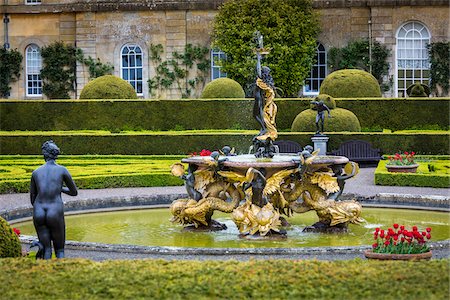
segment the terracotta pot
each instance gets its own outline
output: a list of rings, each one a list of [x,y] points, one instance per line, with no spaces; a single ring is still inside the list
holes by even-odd
[[[375,253],[371,250],[366,250],[364,253],[365,257],[369,259],[388,260],[429,260],[432,256],[432,251],[416,254],[401,254],[379,253]]]
[[[394,172],[409,173],[416,173],[417,169],[419,165],[417,164],[414,164],[410,165],[386,165],[387,170],[390,172]]]

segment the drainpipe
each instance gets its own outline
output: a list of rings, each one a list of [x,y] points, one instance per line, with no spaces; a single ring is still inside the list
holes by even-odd
[[[8,49],[10,48],[9,39],[8,26],[9,20],[10,22],[9,15],[6,13],[5,13],[3,18],[4,28],[4,46],[3,44],[4,49]]]
[[[370,6],[369,9],[369,13],[368,28],[369,46],[369,71],[372,75],[372,46],[373,48],[372,39],[372,10]]]

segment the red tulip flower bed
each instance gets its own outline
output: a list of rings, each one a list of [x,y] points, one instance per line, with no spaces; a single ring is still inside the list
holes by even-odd
[[[404,225],[393,224],[393,228],[389,228],[386,231],[377,227],[374,233],[375,242],[372,246],[374,253],[405,254],[413,254],[424,253],[430,251],[427,241],[431,239],[431,228],[426,228],[426,231],[419,231],[417,226],[413,226],[411,231],[406,230]]]

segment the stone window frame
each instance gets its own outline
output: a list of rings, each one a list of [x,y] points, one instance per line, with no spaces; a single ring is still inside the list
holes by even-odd
[[[42,90],[43,82],[40,74],[42,66],[42,57],[40,53],[40,47],[35,43],[29,43],[25,48],[25,91],[26,97],[43,97]],[[30,88],[33,92],[35,89],[38,93],[29,93]],[[39,69],[39,71],[35,70]]]
[[[125,80],[131,84],[136,91],[137,95],[141,97],[144,96],[144,88],[145,90],[144,83],[144,51],[141,45],[137,43],[135,43],[129,42],[131,43],[126,43],[121,46],[119,54],[120,68],[120,72],[119,77]],[[137,46],[140,50],[141,61],[141,65],[139,66],[132,66],[124,67],[130,71],[134,72],[135,78],[134,80],[129,79],[125,79],[123,75],[124,68],[123,63],[123,50],[127,47],[134,47],[133,51],[134,50],[135,50]],[[142,69],[141,70],[140,74],[141,76],[140,80],[136,79],[137,75],[138,69]],[[138,82],[141,82],[141,90],[142,91],[138,92],[137,87]],[[139,55],[134,55],[134,57],[136,62],[136,56],[138,56]]]
[[[38,5],[42,4],[42,1],[40,0],[25,0],[25,4],[28,5]]]
[[[210,53],[211,67],[211,80],[214,80],[218,78],[222,78],[227,77],[227,73],[221,71],[221,66],[216,64],[217,60],[225,60],[226,56],[225,52],[224,52],[219,49],[211,49]],[[215,74],[219,74],[216,77]]]
[[[303,95],[308,96],[315,96],[319,95],[321,85],[327,75],[328,71],[327,62],[327,52],[325,47],[322,43],[318,42],[317,43],[316,51],[315,55],[315,59],[310,71],[308,77],[305,78],[305,83],[303,86]],[[308,87],[311,86],[307,84],[308,80],[309,82],[314,81],[318,83],[317,90]],[[317,75],[314,74],[316,71]]]
[[[432,35],[429,28],[422,22],[415,20],[410,20],[403,23],[397,30],[395,37],[396,37],[395,49],[395,97],[407,97],[406,90],[411,84],[418,82],[426,84],[429,84],[429,78],[430,62],[426,45],[430,43]]]

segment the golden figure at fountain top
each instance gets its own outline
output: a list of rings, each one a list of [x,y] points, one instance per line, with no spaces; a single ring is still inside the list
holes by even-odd
[[[263,41],[263,37],[258,30],[255,33],[255,39],[257,43],[257,47],[255,50],[257,58],[257,63],[256,67],[257,75],[254,94],[255,102],[254,101],[253,115],[255,119],[261,127],[259,134],[253,139],[253,147],[255,151],[255,156],[260,157],[269,158],[273,157],[275,150],[272,142],[278,137],[275,119],[276,119],[277,107],[274,101],[275,95],[275,88],[273,79],[270,73],[270,68],[266,66],[261,66],[261,61],[264,55],[269,54],[268,50],[264,48]]]

